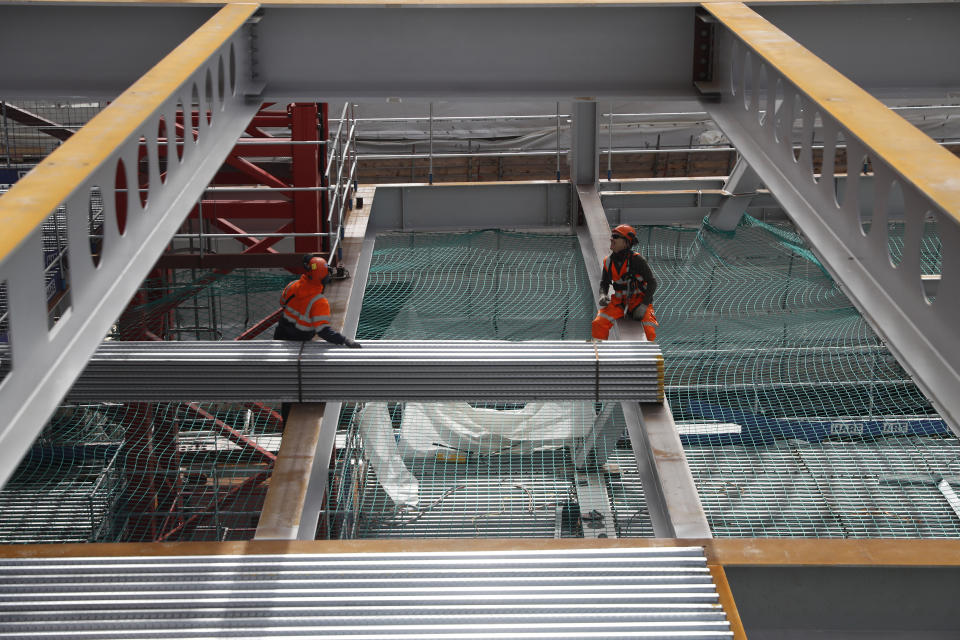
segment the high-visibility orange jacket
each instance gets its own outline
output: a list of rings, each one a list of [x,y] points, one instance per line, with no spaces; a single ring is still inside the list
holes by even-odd
[[[274,339],[309,341],[316,333],[325,340],[337,344],[344,344],[346,338],[330,327],[331,312],[329,303],[323,293],[323,285],[311,282],[305,275],[286,286],[281,296],[282,314],[274,334]]]
[[[605,297],[611,284],[614,289],[613,299],[621,304],[628,303],[631,308],[641,301],[651,304],[653,299],[653,295],[657,287],[657,282],[648,264],[641,254],[627,250],[614,253],[604,259],[600,285],[600,295]]]

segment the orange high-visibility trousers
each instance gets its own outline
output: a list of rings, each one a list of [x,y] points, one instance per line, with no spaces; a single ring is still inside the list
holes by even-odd
[[[592,323],[592,337],[605,340],[609,337],[609,332],[614,322],[624,316],[623,305],[619,298],[614,297],[610,304],[600,310]],[[656,329],[658,325],[652,305],[648,305],[645,313],[641,321],[647,340],[654,341],[656,337]],[[631,310],[640,303],[631,305]]]

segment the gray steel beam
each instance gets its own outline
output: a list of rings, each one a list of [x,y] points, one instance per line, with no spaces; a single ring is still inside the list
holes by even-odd
[[[6,99],[56,97],[112,98],[119,95],[218,11],[214,6],[82,6],[72,3],[44,3],[40,4],[0,4],[0,59],[8,61],[16,60],[16,64],[6,64],[0,77],[0,92]]]
[[[684,7],[539,7],[503,6],[474,8],[434,6],[425,9],[414,6],[317,8],[311,7],[290,8],[267,6],[259,32],[260,49],[259,62],[268,96],[357,99],[390,97],[407,98],[528,97],[572,99],[583,96],[656,94],[665,97],[689,97],[692,50],[691,5]],[[357,26],[377,35],[357,47]],[[340,59],[349,51],[349,64],[338,65],[321,63]]]
[[[806,236],[817,255],[958,436],[960,433],[960,299],[942,294],[960,284],[960,190],[956,185],[960,161],[743,5],[707,5],[721,22],[715,80],[722,93],[720,102],[705,103],[705,107]],[[874,206],[867,212],[860,204],[858,179],[847,179],[845,192],[838,192],[833,179],[835,147],[843,141],[848,159],[858,164],[868,157],[873,170]],[[933,301],[926,296],[921,261],[921,239],[931,221],[942,251],[940,294]],[[903,253],[893,254],[887,232],[890,213],[898,199],[904,203],[905,236]],[[810,132],[818,118],[823,124],[825,142],[823,176],[814,176]],[[792,145],[797,139],[802,147],[797,155]]]
[[[6,416],[0,434],[0,485],[14,472],[21,458],[165,248],[259,107],[259,101],[248,103],[249,71],[245,25],[254,8],[249,5],[232,5],[221,10],[120,98],[72,137],[0,199],[0,215],[7,233],[0,263],[0,281],[7,281],[11,367],[0,385],[0,404]],[[41,229],[44,220],[62,206],[66,210],[69,303],[61,318],[51,319],[47,308]],[[211,116],[200,120],[196,140],[185,146],[182,158],[168,153],[165,171],[161,177],[159,157],[161,118],[172,131],[178,107],[195,102]],[[148,190],[139,197],[117,198],[118,170],[127,184],[137,184],[141,157],[148,167]],[[103,203],[103,244],[95,250],[91,245],[90,227],[95,198]]]
[[[665,400],[657,404],[626,402],[621,403],[656,535],[662,537],[708,538],[712,536],[669,406]],[[582,250],[593,292],[599,289],[600,261],[609,251],[609,227],[595,185],[577,187],[587,227],[580,232]],[[633,322],[618,322],[611,335],[619,339],[638,340],[644,339],[641,324]]]
[[[662,362],[659,346],[645,341],[620,342],[598,345],[559,340],[516,342],[489,340],[394,341],[390,340],[365,341],[362,351],[321,342],[258,341],[104,342],[92,357],[66,397],[71,401],[164,402],[187,398],[206,401],[321,402],[333,400],[366,401],[450,401],[625,400],[659,402],[663,395]]]
[[[656,96],[660,99],[695,99],[691,84],[694,2],[665,6],[490,6],[486,7],[394,5],[374,6],[346,1],[338,6],[267,5],[258,32],[258,69],[269,100],[331,100],[375,98],[480,98],[495,97],[564,99]],[[116,96],[215,11],[211,7],[183,4],[160,6],[86,6],[48,3],[0,5],[0,58],[17,61],[0,75],[0,96]],[[955,3],[890,5],[875,2],[853,5],[764,6],[760,11],[871,92],[902,97],[946,97],[960,88],[960,82],[946,60],[960,59],[960,44],[953,31],[960,9]],[[377,34],[358,47],[357,34],[361,24],[364,32]],[[41,41],[58,43],[58,47],[37,47]]]
[[[756,173],[741,155],[737,161],[723,189],[726,195],[722,203],[709,213],[709,223],[717,229],[726,231],[735,229],[743,215],[756,197],[756,191],[762,183]]]
[[[895,98],[922,95],[946,98],[951,105],[960,86],[960,78],[954,65],[944,62],[960,60],[960,40],[955,33],[960,20],[960,5],[954,2],[904,2],[898,3],[844,4],[831,3],[784,6],[758,4],[753,9],[852,81],[879,98]]]

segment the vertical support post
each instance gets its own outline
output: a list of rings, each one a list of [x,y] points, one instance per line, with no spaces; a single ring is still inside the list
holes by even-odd
[[[557,101],[556,110],[556,181],[560,183],[561,177],[561,171],[560,164],[561,166],[560,139],[560,103]]]
[[[11,154],[9,134],[9,124],[7,118],[7,103],[4,101],[0,101],[0,107],[2,107],[2,113],[0,113],[0,120],[2,120],[3,125],[4,147],[6,159],[6,164],[7,168],[11,167]]]
[[[433,183],[433,103],[431,102],[429,106],[429,161],[428,182],[431,186]]]
[[[613,138],[613,112],[614,106],[611,101],[609,109],[608,132],[607,174],[608,182],[612,180],[612,166],[613,144],[612,140]]]
[[[313,188],[320,186],[320,168],[318,154],[323,152],[312,145],[294,144],[292,148],[292,165],[291,169],[293,186]],[[320,191],[297,191],[292,194],[294,205],[294,233],[320,233],[322,228]],[[295,103],[288,106],[288,112],[291,123],[291,138],[293,142],[318,141],[317,121],[319,116],[316,103]],[[301,253],[314,253],[322,251],[319,237],[296,237],[294,241],[295,251]]]
[[[329,104],[325,102],[318,104],[318,120],[317,124],[318,132],[317,139],[323,141],[329,141]],[[321,186],[329,188],[329,179],[327,175],[327,146],[317,144],[316,151]],[[321,191],[320,196],[320,216],[321,222],[320,227],[323,232],[329,232],[330,200],[330,191]],[[321,243],[322,252],[329,251],[332,245],[330,237],[323,237]]]
[[[575,101],[572,106],[573,120],[570,155],[571,181],[576,185],[593,185],[597,183],[599,172],[599,162],[598,145],[599,127],[597,107],[597,101]]]

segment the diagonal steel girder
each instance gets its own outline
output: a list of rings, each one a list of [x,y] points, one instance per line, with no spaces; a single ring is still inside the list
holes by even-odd
[[[721,101],[703,105],[793,219],[823,263],[956,433],[960,432],[960,298],[946,293],[960,291],[960,160],[746,6],[737,2],[705,5],[720,23],[714,79]],[[872,166],[872,177],[849,176],[840,190],[834,174],[835,154],[844,144],[849,167]],[[822,171],[815,175],[811,131],[817,121],[821,122],[825,137]],[[888,224],[903,200],[904,251],[894,250]],[[939,255],[921,260],[921,243],[925,234],[943,247]],[[872,181],[873,207],[863,207],[860,181]],[[940,275],[939,296],[924,288],[924,279]],[[793,145],[799,141],[800,153],[795,155]]]
[[[259,99],[248,103],[250,72],[246,26],[257,4],[235,4],[223,8],[0,199],[0,223],[6,231],[0,241],[0,281],[6,284],[9,309],[9,343],[0,356],[13,363],[0,384],[0,405],[6,417],[0,430],[0,485],[15,471],[17,464],[168,243],[259,107]],[[48,320],[41,227],[45,219],[62,206],[66,212],[69,306],[59,319]],[[177,110],[197,102],[202,116],[196,141],[185,143],[182,156],[172,151],[167,155],[165,176],[161,177],[158,141],[176,120]],[[95,200],[102,200],[104,238],[94,253],[88,233]],[[149,187],[140,197],[127,197],[120,184],[138,184],[137,171],[144,144]]]

